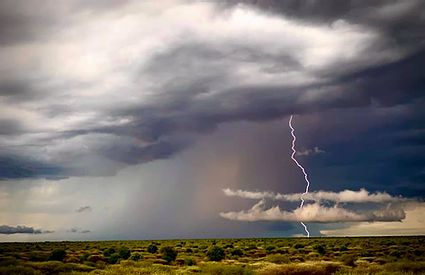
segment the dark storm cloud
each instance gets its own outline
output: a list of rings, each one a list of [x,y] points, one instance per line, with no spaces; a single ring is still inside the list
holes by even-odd
[[[281,14],[295,18],[311,22],[318,22],[331,23],[337,20],[346,20],[358,24],[363,24],[371,26],[384,32],[389,36],[393,38],[395,42],[406,45],[411,45],[424,42],[423,31],[425,27],[425,20],[424,16],[425,4],[423,1],[374,0],[370,1],[352,0],[345,1],[333,0],[316,0],[312,1],[306,0],[291,0],[287,1],[269,0],[259,0],[233,1],[231,0],[226,3],[232,7],[241,3],[249,5],[274,14]]]
[[[78,20],[78,16],[84,13],[91,12],[101,13],[113,8],[120,4],[115,0],[107,1],[71,1],[67,3],[62,3],[38,0],[26,1],[20,0],[16,1],[10,0],[4,0],[0,2],[0,45],[7,46],[29,42],[37,42],[49,39],[53,36],[58,35],[59,31],[68,24],[73,23]]]
[[[24,127],[21,125],[19,124],[22,122],[10,119],[0,119],[0,135],[16,135],[24,132]]]
[[[40,31],[45,31],[55,25],[55,20],[48,16],[44,17],[39,13],[33,13],[31,14],[27,8],[32,5],[23,1],[1,1],[0,6],[0,44],[5,46],[12,44],[40,38]]]
[[[33,227],[23,226],[17,225],[19,226],[15,226],[1,225],[0,228],[0,234],[4,234],[8,235],[13,234],[40,234],[53,233],[53,231],[44,231],[40,229],[34,229]]]
[[[105,77],[92,82],[75,77],[50,81],[46,77],[36,81],[31,77],[0,81],[0,95],[10,103],[19,104],[17,109],[28,103],[32,110],[51,119],[64,118],[59,127],[36,139],[43,142],[37,154],[48,156],[45,161],[28,160],[24,149],[18,154],[1,156],[0,178],[49,177],[79,175],[112,175],[119,169],[126,166],[170,157],[191,145],[198,134],[210,133],[222,123],[238,121],[269,121],[291,114],[309,114],[338,109],[342,112],[355,108],[407,106],[423,99],[425,85],[423,68],[425,64],[422,29],[424,22],[422,3],[417,1],[284,1],[251,1],[245,3],[271,15],[293,20],[297,25],[312,24],[326,28],[340,19],[375,30],[377,39],[360,52],[359,56],[374,57],[384,50],[393,50],[398,53],[390,60],[357,65],[356,60],[345,65],[337,62],[310,71],[297,55],[296,46],[273,50],[274,43],[267,41],[263,44],[249,43],[239,37],[211,41],[202,36],[186,31],[183,39],[154,51],[141,66],[137,63],[142,56],[135,58],[135,72],[124,70],[123,74],[130,76],[125,81],[136,86],[116,88],[116,94],[129,90],[136,96],[144,90],[135,84],[149,77],[153,84],[149,88],[152,95],[145,101],[135,99],[121,104],[112,102],[102,105],[108,96],[95,98],[85,97],[95,85],[110,79]],[[75,19],[88,12],[107,13],[126,6],[113,1],[84,3],[76,1],[68,5],[58,4],[39,12],[30,12],[38,2],[6,2],[1,4],[6,14],[0,23],[0,44],[10,45],[46,39],[55,42],[61,29],[93,18]],[[383,161],[382,168],[388,167],[385,160],[376,153],[366,160],[364,155],[353,155],[360,145],[353,142],[346,150],[351,152],[337,158],[332,154],[332,145],[324,149],[331,152],[320,157],[324,163],[364,164],[379,159]],[[0,119],[0,135],[24,135],[31,132],[18,121]],[[413,126],[421,130],[420,114],[416,112],[399,120],[411,119],[410,127],[401,124],[396,127],[383,126],[384,130],[404,132]],[[390,138],[384,143],[372,138],[361,142],[377,147],[376,151],[391,148],[395,141]],[[97,112],[88,123],[79,123],[71,121],[84,112]],[[411,158],[416,167],[424,162],[412,152],[403,151],[407,159]],[[407,136],[401,141],[421,144],[424,136],[418,134],[413,137]],[[240,77],[239,72],[254,66],[252,75]],[[305,72],[300,81],[295,83],[292,75]],[[236,2],[229,1],[228,9],[236,9]],[[320,80],[309,82],[306,74]],[[67,56],[64,62],[78,57]],[[121,72],[117,67],[112,76]],[[87,163],[99,165],[89,168]],[[291,41],[291,36],[281,40]],[[400,163],[387,164],[392,167]]]
[[[425,72],[421,69],[425,64],[425,48],[418,51],[402,60],[392,63],[366,69],[340,78],[341,84],[349,87],[353,87],[354,91],[362,93],[364,97],[368,97],[372,100],[376,100],[377,102],[388,106],[407,103],[418,98],[423,98],[423,92],[425,88]]]
[[[7,98],[12,98],[15,100],[21,99],[25,99],[26,97],[31,96],[31,93],[30,88],[32,83],[22,82],[24,81],[19,81],[13,80],[15,81],[2,81],[2,83],[0,83],[0,97]]]
[[[28,158],[20,156],[2,155],[0,157],[0,179],[4,180],[5,179],[31,178],[42,177],[51,178],[51,177],[55,178],[59,175],[67,174],[63,168],[56,165],[45,163],[35,160],[29,160]]]

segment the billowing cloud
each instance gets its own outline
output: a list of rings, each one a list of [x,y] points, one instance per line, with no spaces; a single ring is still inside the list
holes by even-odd
[[[280,221],[329,223],[340,222],[383,222],[402,221],[405,217],[404,203],[411,202],[401,197],[393,197],[386,193],[370,193],[364,189],[357,191],[346,190],[339,192],[333,192],[317,191],[308,193],[303,196],[306,202],[313,202],[305,204],[302,208],[299,207],[291,211],[281,210],[280,206],[276,205],[268,208],[266,206],[266,199],[294,202],[300,201],[302,194],[277,194],[270,192],[252,192],[240,190],[223,189],[224,195],[252,199],[259,199],[261,200],[250,209],[237,212],[221,212],[220,216],[227,219],[243,221]],[[363,203],[363,207],[358,206]]]
[[[18,226],[1,225],[0,228],[0,234],[10,235],[11,234],[42,234],[53,233],[53,231],[37,229],[35,229],[32,227],[17,225]]]
[[[344,190],[339,192],[325,191],[313,191],[303,195],[302,193],[288,194],[284,194],[269,192],[258,192],[239,190],[234,190],[227,188],[222,190],[226,196],[234,197],[238,197],[250,199],[269,199],[293,202],[300,201],[302,195],[304,200],[316,202],[326,201],[338,203],[364,203],[369,202],[374,203],[397,202],[403,201],[404,199],[400,197],[395,197],[383,192],[370,193],[370,192],[363,188],[358,191]]]
[[[414,69],[422,66],[424,53],[420,43],[405,43],[412,40],[419,41],[421,37],[417,31],[424,20],[416,14],[423,4],[413,0],[409,5],[398,2],[356,6],[354,14],[347,4],[331,6],[320,4],[320,17],[313,21],[304,13],[317,9],[316,4],[281,4],[272,2],[267,6],[231,1],[226,5],[211,2],[171,1],[156,3],[129,1],[122,4],[100,3],[92,4],[79,1],[51,2],[48,9],[35,10],[36,2],[6,2],[1,4],[6,20],[0,22],[1,43],[0,56],[3,66],[0,79],[0,114],[1,118],[0,159],[8,159],[8,169],[0,169],[0,179],[18,178],[114,175],[117,171],[127,166],[171,157],[192,145],[199,135],[216,129],[220,124],[237,121],[262,121],[280,118],[291,113],[308,113],[327,110],[369,106],[376,104],[392,106],[422,97],[423,71]],[[401,18],[411,18],[412,22],[395,44],[392,30],[402,25]],[[367,16],[374,7],[380,16]],[[391,18],[397,25],[385,24]],[[315,149],[301,153],[319,153]],[[377,28],[377,20],[382,23],[383,28]],[[357,20],[362,11],[366,14]]]
[[[387,222],[392,221],[402,221],[405,217],[405,212],[400,208],[396,208],[394,209],[390,206],[386,208],[370,211],[357,212],[337,206],[331,207],[323,206],[317,203],[305,205],[303,208],[298,208],[292,211],[282,211],[279,206],[276,206],[266,209],[264,200],[262,200],[246,211],[232,212],[224,212],[220,213],[220,216],[227,219],[241,221],[276,221],[305,222],[330,223],[343,222],[370,222],[383,221]]]

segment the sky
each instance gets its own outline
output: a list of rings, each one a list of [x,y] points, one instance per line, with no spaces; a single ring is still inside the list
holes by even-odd
[[[407,235],[425,234],[425,187],[425,9],[425,2],[418,0],[352,0],[148,1],[106,1],[0,0],[0,241],[140,239],[250,237],[285,237],[306,235],[300,222],[305,222],[312,236]],[[311,185],[307,195],[303,174],[291,158],[293,141],[288,123],[291,115],[297,139],[295,157],[307,171]]]

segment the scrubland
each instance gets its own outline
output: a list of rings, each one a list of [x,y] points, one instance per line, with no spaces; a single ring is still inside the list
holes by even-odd
[[[104,241],[68,242],[0,243],[0,274],[103,274],[242,274],[278,275],[293,274],[305,275],[346,274],[425,274],[425,236],[411,237],[312,238],[224,239],[134,241]]]

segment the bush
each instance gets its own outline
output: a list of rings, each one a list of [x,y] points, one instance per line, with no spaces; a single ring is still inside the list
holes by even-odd
[[[304,245],[299,243],[298,243],[293,246],[295,249],[299,249],[304,248]]]
[[[84,262],[88,261],[92,263],[95,263],[99,261],[104,261],[104,258],[100,255],[91,255],[89,256],[88,256],[86,260],[84,260],[82,261]],[[84,259],[84,256],[83,258]]]
[[[150,244],[147,249],[148,252],[154,254],[158,251],[158,247],[154,244]]]
[[[389,254],[389,256],[397,258],[400,258],[401,256],[401,252],[399,251],[391,251]]]
[[[274,251],[276,247],[274,246],[270,246],[266,247],[267,254],[268,252],[269,254],[273,251]]]
[[[257,250],[257,246],[254,244],[250,244],[247,248],[247,250],[251,251],[252,250]]]
[[[166,247],[162,247],[160,251],[162,255],[162,258],[169,263],[175,260],[177,256],[178,253],[177,252],[174,248],[169,246],[164,246]]]
[[[120,257],[120,258],[124,259],[128,259],[131,255],[131,254],[130,250],[126,247],[121,247],[118,252],[118,253]]]
[[[48,259],[48,255],[43,253],[35,252],[31,252],[29,256],[29,261],[38,262],[43,261],[47,261]]]
[[[184,261],[185,265],[190,266],[196,265],[196,262],[194,258],[188,257],[187,259],[186,257]]]
[[[63,261],[66,256],[66,251],[63,249],[54,249],[50,254],[48,258],[49,261]]]
[[[209,260],[214,261],[220,261],[224,259],[225,257],[225,253],[224,249],[218,246],[213,246],[207,251],[207,255],[209,259]]]
[[[343,252],[348,250],[347,246],[346,245],[342,245],[339,249],[339,251]]]
[[[117,253],[115,253],[113,254],[108,257],[108,261],[110,264],[114,264],[118,263],[120,259],[120,255]]]
[[[318,244],[319,245],[315,245],[313,248],[321,255],[324,255],[326,252],[326,250],[324,246],[320,244]]]
[[[234,256],[243,256],[243,254],[244,254],[242,250],[238,248],[234,248],[236,249],[232,249],[230,252],[231,255]]]
[[[89,253],[85,253],[81,255],[80,254],[80,258],[79,256],[81,262],[87,261],[90,256],[90,254]]]
[[[133,253],[130,258],[130,259],[134,261],[138,261],[142,259],[143,259],[143,255],[142,255],[139,253]]]
[[[108,248],[103,251],[103,255],[106,257],[108,257],[117,252],[116,251],[114,248]]]
[[[355,263],[356,259],[354,255],[352,255],[346,254],[341,257],[341,262],[345,265],[353,267],[355,266]]]

